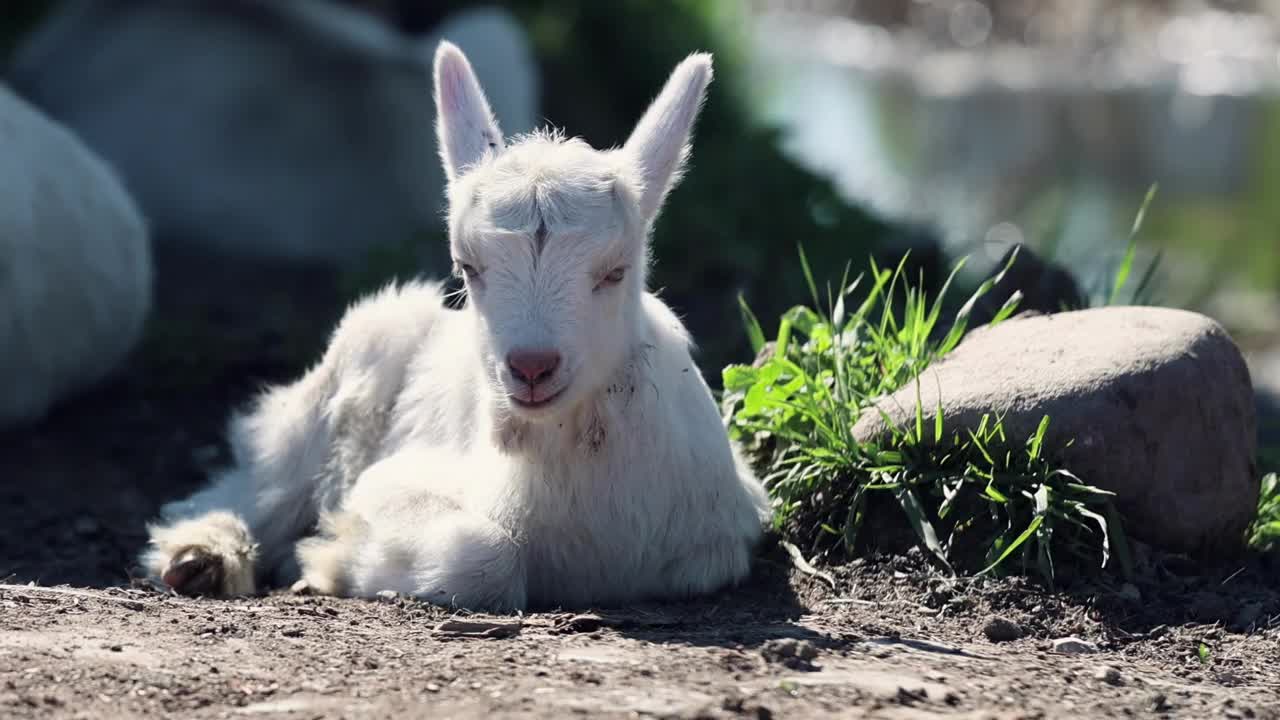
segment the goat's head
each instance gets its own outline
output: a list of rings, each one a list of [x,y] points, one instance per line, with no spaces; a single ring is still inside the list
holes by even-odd
[[[518,138],[507,146],[469,62],[457,47],[442,42],[435,57],[435,91],[439,145],[448,181],[450,247],[456,271],[463,277],[478,324],[488,378],[516,414],[529,420],[553,417],[600,390],[636,351],[641,339],[641,294],[645,290],[648,234],[668,192],[680,176],[687,156],[690,131],[712,76],[710,55],[696,54],[681,62],[621,148],[599,152],[581,141],[546,132]]]

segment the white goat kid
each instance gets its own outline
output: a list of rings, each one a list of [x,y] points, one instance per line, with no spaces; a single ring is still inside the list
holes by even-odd
[[[450,246],[469,293],[465,310],[446,310],[437,284],[415,283],[388,289],[349,310],[321,363],[295,384],[268,392],[253,411],[233,421],[230,433],[237,464],[201,493],[165,508],[142,560],[149,572],[182,593],[221,595],[252,593],[261,583],[280,585],[300,577],[322,593],[364,596],[390,589],[442,604],[489,610],[598,605],[709,592],[744,579],[768,512],[764,491],[729,442],[712,395],[691,360],[687,333],[669,308],[645,290],[648,235],[665,196],[683,170],[689,135],[712,74],[709,55],[693,55],[680,64],[621,150],[597,151],[582,142],[543,132],[506,145],[467,59],[452,44],[442,43],[434,60],[439,143],[448,179]]]

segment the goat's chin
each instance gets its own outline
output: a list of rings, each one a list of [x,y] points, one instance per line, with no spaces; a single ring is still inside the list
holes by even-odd
[[[504,385],[501,390],[505,396],[505,402],[514,417],[527,422],[542,422],[554,419],[564,414],[573,407],[576,397],[574,383],[567,383],[547,393],[535,393],[531,395],[526,387],[511,388]]]

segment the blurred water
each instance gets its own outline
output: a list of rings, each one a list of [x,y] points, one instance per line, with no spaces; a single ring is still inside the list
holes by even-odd
[[[834,178],[845,194],[891,216],[932,223],[939,228],[952,255],[971,254],[975,272],[985,272],[1012,242],[1026,242],[1068,266],[1099,296],[1122,254],[1135,214],[1152,182],[1160,187],[1140,237],[1139,270],[1161,249],[1166,256],[1156,279],[1160,302],[1205,311],[1228,324],[1247,347],[1280,345],[1280,207],[1272,202],[1280,188],[1280,26],[1261,14],[1209,11],[1172,16],[1125,40],[1100,43],[1086,35],[1065,44],[984,43],[983,5],[959,0],[950,4],[950,44],[838,15],[839,2],[820,12],[761,10],[752,18],[754,74],[763,92],[763,113],[788,129],[788,151]]]

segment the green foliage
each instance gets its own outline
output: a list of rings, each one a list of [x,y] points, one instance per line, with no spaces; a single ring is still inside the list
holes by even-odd
[[[1266,552],[1280,549],[1280,475],[1272,473],[1263,477],[1261,483],[1257,515],[1248,532],[1248,542],[1250,547],[1256,550]]]
[[[997,283],[1017,256],[996,276],[983,283],[944,327],[941,310],[951,279],[932,301],[904,275],[902,263],[894,270],[882,269],[872,260],[870,272],[839,288],[820,316],[817,285],[802,252],[801,271],[808,278],[814,306],[796,306],[782,316],[772,350],[753,366],[735,365],[724,368],[724,409],[731,433],[757,461],[775,506],[775,525],[796,543],[854,554],[866,543],[864,529],[872,503],[890,498],[919,543],[944,565],[976,572],[992,572],[1015,559],[1052,582],[1059,553],[1108,564],[1113,555],[1127,567],[1128,551],[1109,493],[1089,485],[1053,463],[1054,448],[1045,447],[1049,417],[1026,442],[1011,443],[999,417],[984,417],[977,428],[947,430],[941,406],[929,424],[919,399],[919,373],[959,344],[974,304]],[[917,391],[916,419],[875,442],[859,444],[849,431],[863,412],[877,412],[873,400],[914,383]],[[744,302],[743,308],[753,345],[763,345],[763,334]],[[1014,312],[1018,299],[1016,293],[991,322],[1000,323]]]

